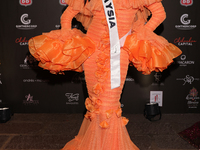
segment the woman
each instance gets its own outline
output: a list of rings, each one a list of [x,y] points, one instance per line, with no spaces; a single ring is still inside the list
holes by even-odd
[[[112,0],[97,0],[86,1],[82,0],[66,0],[68,6],[61,18],[61,30],[57,30],[32,38],[29,42],[29,48],[32,55],[40,62],[39,66],[50,71],[52,73],[62,73],[62,71],[71,70],[82,72],[84,70],[89,96],[85,102],[87,111],[78,135],[72,140],[66,144],[63,150],[139,150],[131,141],[125,126],[129,122],[126,118],[121,116],[122,111],[120,105],[120,97],[128,69],[129,62],[133,64],[137,69],[145,74],[149,74],[153,71],[162,71],[174,61],[172,59],[181,54],[181,51],[175,46],[153,32],[156,28],[165,18],[165,12],[160,0]],[[113,69],[111,64],[113,63],[111,49],[111,28],[117,24],[118,35],[120,44],[120,51],[118,59],[119,65],[115,66],[120,70],[120,74],[112,74]],[[71,29],[71,20],[74,17],[81,22],[87,31],[86,35],[76,29]],[[117,77],[121,79],[116,87],[112,88],[112,78]],[[150,11],[152,15],[151,19],[147,23],[147,19]],[[115,11],[108,10],[106,15],[106,7]],[[118,22],[113,22],[114,18]]]

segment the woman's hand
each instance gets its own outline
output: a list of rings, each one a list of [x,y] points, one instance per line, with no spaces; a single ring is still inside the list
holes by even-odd
[[[157,3],[154,3],[146,7],[151,11],[152,15],[151,19],[149,20],[145,26],[147,28],[151,30],[152,31],[153,31],[165,20],[166,16],[166,14],[163,6],[161,2]]]

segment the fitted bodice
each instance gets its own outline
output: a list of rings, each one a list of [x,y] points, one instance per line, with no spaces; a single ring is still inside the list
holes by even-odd
[[[93,41],[97,43],[101,40],[102,36],[103,35],[107,33],[108,35],[109,33],[109,31],[107,23],[105,14],[103,9],[100,11],[96,11],[94,14],[93,19],[89,27],[87,32],[87,36],[91,38]],[[115,10],[117,20],[117,24],[118,28],[119,38],[123,37],[125,34],[129,32],[129,31],[132,27],[135,14],[137,11],[137,9],[133,9],[132,8],[128,9],[123,9]]]

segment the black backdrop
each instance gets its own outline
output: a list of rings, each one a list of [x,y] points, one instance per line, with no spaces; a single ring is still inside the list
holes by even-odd
[[[37,67],[37,61],[32,57],[28,51],[28,47],[27,43],[30,38],[39,34],[60,28],[60,16],[67,6],[64,4],[63,0],[15,0],[11,2],[5,0],[1,2],[0,27],[0,91],[0,103],[4,103],[8,104],[12,107],[14,112],[57,112],[76,113],[85,111],[84,101],[87,96],[87,91],[85,86],[84,73],[69,72],[65,72],[65,75],[53,75],[48,72]],[[200,22],[199,16],[200,0],[162,0],[167,14],[167,19],[157,28],[155,32],[165,37],[170,42],[179,47],[183,52],[181,56],[175,59],[175,61],[168,69],[161,73],[153,73],[147,76],[143,75],[133,67],[129,68],[128,74],[121,100],[123,111],[129,113],[142,113],[146,102],[159,100],[159,104],[162,105],[162,113],[200,113],[199,97],[200,83],[199,79],[200,77],[200,44],[199,42],[200,32],[199,28]],[[81,26],[75,22],[72,22],[79,27]]]

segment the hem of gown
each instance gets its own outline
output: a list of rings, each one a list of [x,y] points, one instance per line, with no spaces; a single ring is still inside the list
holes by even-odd
[[[79,132],[77,136],[73,139],[68,142],[61,150],[139,150],[139,149],[131,140],[125,126],[122,122],[122,117],[119,118],[115,115],[111,116],[113,117],[108,120],[113,123],[112,124],[109,128],[104,129],[99,126],[99,122],[101,121],[100,116],[101,115],[98,115],[92,120],[85,118],[84,119]]]

